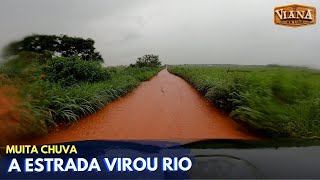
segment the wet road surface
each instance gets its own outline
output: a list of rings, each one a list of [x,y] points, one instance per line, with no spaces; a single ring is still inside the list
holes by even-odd
[[[85,140],[164,140],[189,142],[197,140],[208,139],[256,139],[241,126],[204,100],[202,96],[185,81],[179,77],[171,74],[165,69],[149,81],[143,83],[131,93],[109,104],[94,114],[84,118],[69,128],[54,132],[44,137],[34,140],[30,143],[41,144]]]

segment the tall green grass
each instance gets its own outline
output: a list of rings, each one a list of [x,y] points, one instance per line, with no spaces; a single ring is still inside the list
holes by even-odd
[[[6,77],[6,81],[14,82],[9,85],[14,86],[19,90],[19,96],[25,109],[29,112],[29,116],[33,119],[25,129],[30,129],[29,133],[34,135],[46,133],[50,127],[56,126],[60,123],[67,125],[76,122],[82,117],[92,114],[110,102],[130,92],[142,82],[148,80],[157,74],[162,69],[159,67],[147,67],[143,68],[131,67],[112,67],[106,68],[110,76],[107,80],[92,83],[80,81],[71,85],[65,86],[59,82],[55,83],[47,79],[43,74],[46,65],[40,62],[37,56],[22,55],[3,64],[0,70],[0,74]],[[8,83],[0,79],[0,87]],[[41,128],[37,127],[41,124]]]
[[[187,81],[199,91],[210,102],[228,114],[234,119],[245,123],[252,128],[271,136],[278,137],[305,137],[320,136],[320,72],[318,71],[305,68],[285,67],[257,67],[247,66],[243,67],[237,66],[226,67],[216,66],[211,67],[189,66],[174,66],[169,68],[169,72],[178,75]]]

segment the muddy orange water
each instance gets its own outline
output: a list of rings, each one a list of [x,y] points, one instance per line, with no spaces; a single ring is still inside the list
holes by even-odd
[[[14,87],[10,86],[1,86],[0,89],[0,141],[0,145],[6,144],[13,140],[17,137],[17,132],[16,130],[20,127],[21,127],[20,121],[19,112],[20,109],[18,108],[19,102],[17,94],[17,90]]]
[[[77,123],[66,129],[54,132],[45,137],[33,140],[33,143],[40,144],[83,140],[156,140],[189,141],[215,138],[224,139],[254,139],[254,137],[242,127],[205,101],[203,97],[185,81],[179,77],[171,74],[165,69],[149,81],[143,83],[130,94],[115,101],[109,104],[94,114],[82,119]]]

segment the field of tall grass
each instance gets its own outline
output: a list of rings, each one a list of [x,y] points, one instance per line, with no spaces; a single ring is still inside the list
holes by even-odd
[[[82,117],[94,113],[108,103],[126,94],[131,91],[140,84],[140,82],[148,80],[154,76],[160,71],[161,67],[109,67],[105,68],[83,60],[60,58],[53,59],[48,62],[42,62],[42,57],[31,53],[25,53],[18,56],[1,65],[0,70],[0,89],[3,87],[10,87],[17,90],[16,95],[19,100],[18,104],[15,109],[24,110],[23,116],[19,111],[19,124],[15,125],[21,136],[32,135],[41,135],[47,133],[51,127],[55,127],[61,124],[68,125],[77,121]],[[11,109],[13,111],[6,114],[11,114],[18,113]],[[60,70],[63,65],[64,69]],[[87,81],[79,81],[84,79]]]
[[[236,120],[245,123],[249,127],[267,135],[273,137],[311,137],[320,136],[320,71],[305,68],[293,67],[269,66],[192,66],[186,65],[184,66],[173,66],[168,68],[169,72],[179,76],[186,80],[210,102]]]

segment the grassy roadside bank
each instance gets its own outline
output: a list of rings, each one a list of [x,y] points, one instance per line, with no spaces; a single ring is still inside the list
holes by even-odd
[[[40,58],[34,54],[23,54],[9,61],[1,66],[0,71],[0,89],[13,89],[10,95],[1,95],[0,100],[7,101],[13,99],[17,99],[7,107],[1,107],[5,111],[0,111],[0,116],[2,129],[12,129],[11,134],[18,137],[25,136],[43,135],[52,127],[56,126],[60,123],[66,124],[70,124],[77,121],[82,117],[93,113],[104,106],[108,103],[130,92],[142,82],[148,80],[157,74],[162,69],[159,67],[111,67],[105,68],[96,66],[91,63],[80,60],[86,64],[81,65],[79,73],[74,75],[90,74],[85,77],[92,75],[93,80],[83,81],[78,81],[77,77],[66,77],[68,73],[64,74],[58,71],[56,73],[61,73],[62,77],[55,82],[51,77],[49,73],[46,73],[46,69],[51,68],[49,72],[54,72],[57,63],[65,63],[64,60],[50,60],[54,63],[42,63]],[[86,72],[84,66],[90,66],[105,74],[107,78],[102,77],[98,82],[94,78],[99,77],[95,71],[90,71]],[[3,132],[0,140],[10,142],[10,137]],[[77,67],[79,64],[73,65],[72,63],[72,68]],[[71,69],[73,72],[78,69]],[[71,86],[69,82],[72,82]]]
[[[210,102],[228,114],[234,119],[243,122],[252,128],[273,137],[307,137],[320,136],[320,72],[304,68],[284,67],[263,67],[215,66],[211,67],[199,66],[172,66],[168,68],[169,72],[181,77],[191,84],[197,90]]]

